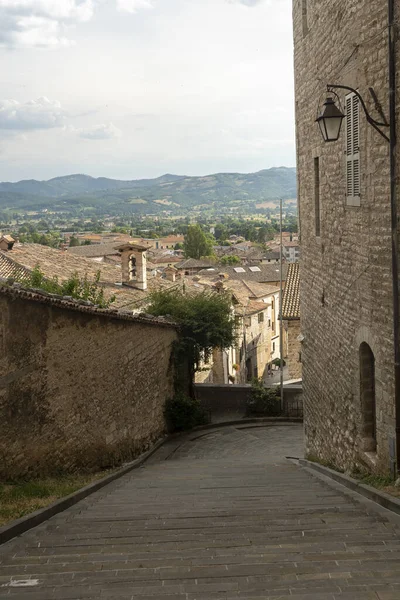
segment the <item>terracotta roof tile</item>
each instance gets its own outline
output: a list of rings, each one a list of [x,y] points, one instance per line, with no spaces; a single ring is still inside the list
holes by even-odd
[[[38,290],[32,290],[21,287],[4,285],[0,283],[0,295],[16,298],[21,298],[55,306],[75,311],[98,315],[110,318],[137,322],[160,327],[179,328],[177,324],[164,317],[155,317],[145,314],[132,314],[130,311],[118,310],[114,308],[103,309],[83,301],[70,300],[57,295],[45,293]]]
[[[288,267],[288,274],[285,288],[283,296],[282,309],[282,316],[284,320],[296,319],[300,319],[300,278],[299,263],[291,263]]]
[[[0,252],[0,277],[4,279],[9,279],[9,278],[21,280],[27,280],[30,276],[30,271],[17,263],[10,258],[8,253]]]

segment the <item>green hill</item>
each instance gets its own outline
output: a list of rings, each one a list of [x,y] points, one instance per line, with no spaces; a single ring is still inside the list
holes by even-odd
[[[79,174],[56,178],[46,181],[26,180],[14,183],[4,182],[0,184],[0,209],[31,210],[40,210],[47,209],[59,211],[91,209],[97,212],[107,211],[111,213],[130,212],[154,213],[166,210],[177,212],[184,210],[194,210],[198,207],[223,208],[236,204],[254,204],[261,201],[277,201],[281,196],[284,200],[296,198],[296,169],[282,167],[263,170],[253,174],[221,173],[199,177],[190,177],[167,174],[155,179],[149,179],[125,181],[105,178],[95,178]]]

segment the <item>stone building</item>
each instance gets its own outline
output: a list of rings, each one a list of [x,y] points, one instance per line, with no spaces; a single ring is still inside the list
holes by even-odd
[[[308,455],[350,470],[357,466],[378,472],[388,472],[395,465],[396,424],[394,350],[394,299],[393,294],[390,165],[390,143],[369,124],[358,96],[349,90],[335,88],[333,98],[346,116],[338,140],[325,144],[315,120],[327,95],[327,85],[343,85],[355,89],[364,100],[366,109],[375,120],[382,122],[390,117],[388,27],[388,0],[293,0],[294,29],[298,188],[301,243],[301,312],[303,341],[302,356],[305,410],[306,451]],[[380,127],[385,136],[389,136],[389,127]],[[400,10],[399,1],[395,0],[396,12]]]
[[[301,360],[302,350],[302,346],[301,342],[302,338],[300,323],[300,284],[299,263],[297,262],[289,265],[287,278],[282,303],[282,315],[284,331],[284,343],[285,347],[284,354],[288,369],[288,376],[290,380],[302,378],[302,365]]]

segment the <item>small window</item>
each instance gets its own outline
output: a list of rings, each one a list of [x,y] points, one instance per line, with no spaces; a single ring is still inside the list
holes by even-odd
[[[262,312],[263,313],[259,313],[258,316],[258,323],[260,323],[264,322],[264,313]]]
[[[308,28],[308,0],[301,0],[302,6],[302,27],[303,37],[305,37],[308,33],[309,29]]]
[[[359,146],[360,138],[359,115],[359,98],[353,93],[346,96],[346,176],[347,204],[351,206],[360,206],[360,150]]]
[[[314,159],[314,192],[315,214],[315,234],[318,238],[320,235],[320,169],[319,156]]]
[[[275,341],[274,343],[273,341],[272,348],[273,354],[275,351]]]
[[[271,327],[271,319],[268,319],[268,327]]]

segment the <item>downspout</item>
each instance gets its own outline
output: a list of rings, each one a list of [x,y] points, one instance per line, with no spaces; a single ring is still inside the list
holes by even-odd
[[[398,262],[398,242],[397,219],[398,217],[396,191],[396,147],[397,143],[396,118],[396,47],[395,40],[396,36],[395,23],[395,0],[388,0],[389,34],[389,78],[390,144],[390,192],[391,214],[392,254],[392,274],[393,296],[393,311],[395,374],[395,390],[396,432],[396,451],[397,473],[399,477],[400,471],[400,351],[399,312],[399,299],[398,276],[399,267]]]

